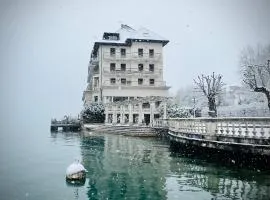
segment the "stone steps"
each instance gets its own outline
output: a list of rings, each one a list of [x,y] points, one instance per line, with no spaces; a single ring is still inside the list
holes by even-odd
[[[156,135],[154,130],[150,127],[142,126],[122,126],[104,125],[100,125],[102,126],[98,126],[90,128],[86,128],[87,130],[96,132],[105,133],[117,134],[135,136],[154,136]]]

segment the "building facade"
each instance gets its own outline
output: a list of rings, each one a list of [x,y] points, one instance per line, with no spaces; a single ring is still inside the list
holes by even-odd
[[[115,32],[104,32],[102,40],[96,41],[93,48],[88,68],[88,84],[86,89],[83,94],[83,99],[85,107],[92,102],[103,102],[106,106],[106,123],[149,123],[154,117],[158,118],[158,108],[161,104],[163,98],[168,96],[168,87],[163,79],[163,48],[169,41],[165,39],[145,28],[141,28],[136,30],[126,25],[121,25],[121,28]]]

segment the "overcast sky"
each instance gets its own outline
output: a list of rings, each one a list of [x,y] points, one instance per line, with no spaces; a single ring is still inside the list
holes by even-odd
[[[264,0],[207,0],[186,1],[176,0],[167,1],[161,0],[138,0],[134,1],[122,0],[32,0],[0,0],[0,32],[1,116],[5,116],[9,121],[19,119],[13,116],[14,112],[36,119],[44,117],[60,117],[66,114],[77,115],[82,107],[82,93],[86,86],[87,70],[91,49],[95,39],[100,38],[104,31],[116,31],[122,23],[127,24],[135,28],[143,26],[171,41],[164,47],[164,61],[165,79],[168,85],[172,86],[171,92],[175,92],[178,88],[193,84],[193,78],[202,73],[209,73],[213,71],[223,74],[225,83],[230,84],[240,83],[238,71],[239,56],[241,49],[248,45],[270,44],[270,0]]]

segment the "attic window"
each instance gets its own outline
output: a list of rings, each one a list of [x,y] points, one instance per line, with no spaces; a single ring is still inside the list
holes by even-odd
[[[103,38],[105,40],[119,40],[119,33],[104,33]]]

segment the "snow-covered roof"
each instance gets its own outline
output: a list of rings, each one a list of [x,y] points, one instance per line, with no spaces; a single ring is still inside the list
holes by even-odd
[[[128,39],[135,39],[148,40],[165,41],[169,41],[164,38],[146,28],[142,27],[137,30],[134,29],[129,26],[125,25],[122,24],[120,29],[117,31],[116,32],[120,34],[120,41],[124,42]]]
[[[94,51],[97,50],[100,44],[120,45],[130,45],[131,41],[136,41],[143,42],[147,41],[148,42],[158,42],[163,44],[164,47],[165,45],[170,41],[166,39],[153,32],[146,28],[142,27],[137,30],[136,30],[131,27],[127,25],[122,24],[120,29],[118,30],[114,33],[104,33],[103,38],[100,40],[96,41],[94,47]],[[112,36],[115,36],[115,34],[119,34],[119,37],[115,37],[114,39],[105,39],[104,35],[106,34],[106,37],[108,34],[112,34]]]

